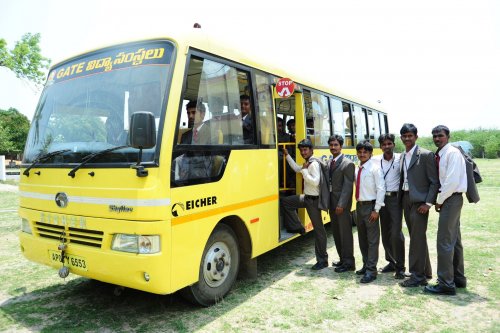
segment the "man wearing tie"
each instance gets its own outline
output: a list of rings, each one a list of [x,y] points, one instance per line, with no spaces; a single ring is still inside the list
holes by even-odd
[[[360,164],[355,173],[356,181],[356,193],[355,191],[357,222],[359,244],[363,259],[363,267],[355,273],[363,276],[359,283],[369,283],[375,280],[377,276],[377,272],[378,252],[380,236],[379,221],[379,211],[384,205],[385,189],[383,176],[379,167],[371,158],[373,150],[373,147],[369,141],[365,140],[357,144],[356,148],[357,154]]]
[[[350,213],[352,204],[352,198],[355,166],[353,162],[342,154],[342,149],[344,141],[343,137],[339,135],[332,135],[328,141],[329,147],[332,157],[328,162],[330,193],[330,208],[329,212],[335,245],[339,258],[338,262],[333,261],[332,265],[336,267],[334,271],[340,273],[355,270],[355,261],[353,253],[353,239],[351,217]]]
[[[460,222],[461,211],[463,204],[463,193],[467,191],[467,179],[465,161],[460,151],[449,143],[449,137],[450,131],[446,126],[440,125],[432,129],[433,140],[438,149],[436,153],[436,161],[438,168],[440,188],[435,208],[439,215],[437,238],[437,252],[438,256],[437,275],[437,284],[432,286],[425,286],[424,291],[428,293],[447,295],[455,295],[456,291],[455,287],[462,288],[466,288],[466,278],[464,275],[464,264],[463,249],[461,241]]]
[[[195,101],[191,101],[186,105],[186,109],[188,117],[188,126],[189,130],[182,134],[181,139],[181,144],[210,144],[210,129],[208,125],[204,123],[205,113],[206,109],[203,103],[198,103]]]
[[[402,127],[400,131],[402,141],[406,150],[402,155],[401,170],[401,175],[399,195],[402,202],[404,216],[408,229],[410,237],[409,264],[410,278],[400,283],[401,287],[415,287],[427,285],[427,279],[432,279],[432,271],[429,256],[426,235],[427,226],[428,222],[429,210],[436,199],[439,187],[437,171],[433,153],[416,145],[416,140],[418,139],[417,128],[412,124],[405,123]]]

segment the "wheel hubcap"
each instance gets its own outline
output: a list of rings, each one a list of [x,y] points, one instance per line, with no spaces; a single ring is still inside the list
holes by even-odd
[[[215,242],[209,249],[206,254],[204,261],[204,268],[203,273],[205,281],[210,287],[217,287],[221,285],[226,279],[230,270],[231,266],[231,257],[230,252],[228,248],[225,243],[219,242]]]

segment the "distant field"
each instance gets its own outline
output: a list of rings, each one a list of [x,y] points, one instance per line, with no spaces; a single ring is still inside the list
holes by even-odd
[[[352,273],[336,274],[331,267],[314,273],[309,269],[314,262],[314,239],[310,234],[259,257],[259,272],[257,281],[240,280],[225,300],[210,308],[200,308],[185,302],[176,295],[160,296],[127,289],[119,296],[114,296],[114,286],[71,275],[65,280],[58,278],[56,270],[30,263],[21,256],[16,233],[20,225],[16,211],[18,203],[17,193],[0,191],[0,331],[91,332],[276,332],[500,332],[500,281],[498,271],[500,260],[498,204],[500,195],[500,160],[477,160],[484,180],[479,186],[481,200],[477,205],[465,204],[461,220],[468,288],[451,297],[441,296],[437,297],[424,294],[421,288],[406,290],[399,287],[390,274],[383,274],[371,285],[359,285],[359,278]],[[434,273],[436,270],[436,245],[437,213],[433,212],[430,219],[428,236]],[[328,251],[331,259],[336,259],[330,227],[328,225]],[[355,251],[357,264],[362,262],[355,234]],[[379,267],[385,265],[381,247]]]

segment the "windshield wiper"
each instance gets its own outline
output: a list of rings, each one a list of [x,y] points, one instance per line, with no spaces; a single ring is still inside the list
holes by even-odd
[[[70,175],[73,179],[75,176],[76,171],[96,157],[103,155],[112,151],[129,147],[130,146],[123,145],[125,146],[120,146],[114,147],[96,152],[88,155],[83,158],[81,163],[79,164],[71,170],[68,174],[69,177]]]
[[[31,164],[29,167],[24,170],[23,175],[30,177],[29,176],[29,171],[36,165],[54,156],[59,155],[66,152],[71,151],[71,149],[66,149],[62,150],[55,151],[48,153],[39,155]]]

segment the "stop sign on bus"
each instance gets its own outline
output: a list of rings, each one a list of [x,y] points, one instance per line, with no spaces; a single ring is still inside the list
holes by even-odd
[[[291,79],[287,78],[282,78],[280,79],[279,79],[276,85],[276,91],[278,95],[282,98],[286,98],[291,96],[293,93],[295,88],[295,84]]]

